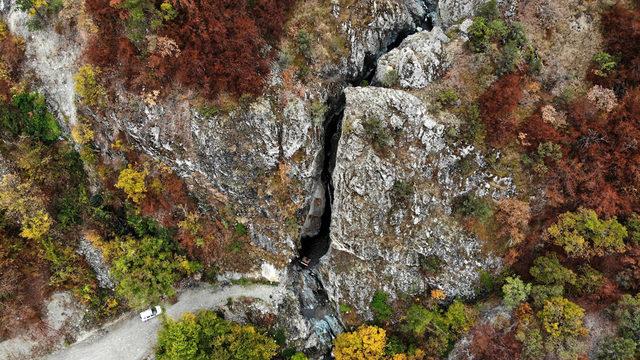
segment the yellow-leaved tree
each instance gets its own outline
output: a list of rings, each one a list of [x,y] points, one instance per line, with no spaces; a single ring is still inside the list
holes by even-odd
[[[145,180],[148,173],[146,170],[138,171],[129,163],[129,166],[121,171],[119,175],[118,180],[115,186],[124,191],[128,198],[132,200],[135,203],[139,203],[145,196],[147,189],[145,184]]]
[[[376,360],[384,358],[384,350],[386,343],[386,333],[384,329],[374,326],[362,326],[355,331],[343,333],[337,336],[334,342],[334,348],[333,353],[336,360]]]
[[[6,218],[19,224],[21,228],[20,235],[25,238],[35,240],[41,240],[48,232],[53,222],[46,210],[43,201],[43,195],[29,182],[22,182],[15,174],[9,174],[4,176],[0,182],[0,209],[4,210]]]

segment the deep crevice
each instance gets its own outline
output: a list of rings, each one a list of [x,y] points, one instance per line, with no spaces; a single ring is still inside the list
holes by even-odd
[[[322,171],[320,177],[324,190],[324,208],[320,221],[320,226],[317,233],[300,237],[299,260],[307,257],[310,261],[309,266],[312,267],[318,264],[321,258],[328,252],[330,245],[330,230],[334,189],[332,179],[333,171],[335,167],[337,148],[341,133],[341,127],[345,104],[345,95],[342,89],[339,96],[331,98],[327,101],[327,110],[323,124],[324,130]],[[352,86],[361,86],[363,82],[371,83],[375,74],[378,59],[384,54],[399,46],[407,37],[417,32],[417,28],[400,30],[386,48],[375,54],[366,53],[362,70],[359,75],[348,82]],[[430,15],[416,24],[423,29],[429,31],[433,28],[433,22]]]
[[[330,243],[330,230],[334,188],[333,187],[332,176],[336,161],[336,154],[341,132],[341,126],[345,103],[345,96],[342,90],[339,96],[328,101],[328,108],[323,125],[325,130],[324,132],[323,147],[324,151],[320,179],[322,183],[324,192],[324,209],[320,221],[320,226],[317,234],[310,236],[305,236],[301,237],[301,248],[299,253],[301,258],[306,257],[311,260],[309,267],[317,264],[322,256],[326,254],[329,249]]]
[[[317,334],[322,338],[328,336],[327,343],[311,349],[315,357],[325,359],[332,358],[330,354],[331,340],[345,327],[337,310],[336,305],[331,303],[318,272],[315,267],[329,250],[331,242],[330,231],[333,203],[334,186],[332,178],[336,162],[337,149],[341,134],[341,129],[346,100],[343,87],[337,95],[329,98],[326,103],[328,109],[323,123],[324,133],[322,153],[322,167],[319,181],[322,183],[324,204],[321,214],[310,206],[307,216],[308,221],[315,224],[317,231],[302,232],[306,235],[300,237],[300,247],[297,258],[292,267],[297,276],[292,277],[294,286],[300,302],[303,317],[311,321]],[[380,56],[399,46],[406,37],[417,32],[417,28],[400,30],[390,44],[375,54],[366,53],[363,68],[356,77],[348,80],[347,84],[353,86],[363,86],[372,82]],[[432,27],[432,19],[430,15],[423,19],[416,20],[417,27],[430,31]],[[309,269],[302,271],[300,259],[309,258]],[[322,206],[322,202],[317,198],[318,186],[314,191],[312,202],[318,201],[317,206]],[[324,336],[320,335],[317,331],[324,332]]]

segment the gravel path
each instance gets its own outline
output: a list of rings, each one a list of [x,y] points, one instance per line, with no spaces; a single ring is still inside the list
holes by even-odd
[[[141,360],[152,354],[156,341],[157,333],[161,324],[160,319],[156,318],[146,322],[142,322],[137,315],[132,315],[117,321],[91,335],[86,339],[74,344],[67,348],[56,352],[43,359],[50,360]],[[235,286],[222,287],[206,286],[185,290],[179,295],[178,302],[165,308],[167,314],[174,318],[180,317],[183,313],[196,311],[200,309],[214,308],[225,304],[229,298],[244,297],[257,298],[266,301],[276,301],[277,286],[257,285],[244,286],[234,285]]]

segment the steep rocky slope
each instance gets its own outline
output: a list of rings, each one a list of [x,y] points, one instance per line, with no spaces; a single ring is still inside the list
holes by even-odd
[[[447,142],[444,134],[449,126],[435,119],[419,99],[403,91],[371,87],[346,89],[346,105],[333,179],[335,188],[331,227],[331,251],[322,268],[327,277],[326,285],[336,301],[349,303],[365,313],[374,291],[382,289],[390,293],[419,294],[432,287],[442,289],[448,296],[471,296],[480,270],[496,269],[500,263],[499,259],[483,251],[481,243],[456,223],[452,216],[452,205],[455,199],[469,193],[500,198],[514,192],[511,179],[498,177],[488,172],[482,156],[471,147],[462,147]],[[479,165],[473,173],[461,175],[459,163],[467,158]],[[428,261],[440,263],[439,269],[429,269]]]

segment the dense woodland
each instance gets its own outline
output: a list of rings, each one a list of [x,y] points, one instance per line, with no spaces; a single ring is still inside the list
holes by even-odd
[[[494,166],[518,173],[520,197],[497,201],[467,195],[455,210],[456,219],[500,252],[507,267],[499,274],[481,273],[476,299],[451,299],[438,288],[421,296],[392,298],[380,289],[371,300],[372,321],[366,321],[347,304],[336,304],[349,329],[335,338],[333,353],[336,359],[444,359],[460,338],[468,337],[475,359],[587,359],[589,333],[584,322],[589,313],[604,311],[616,327],[615,335],[599,342],[592,358],[630,360],[640,357],[640,76],[640,2],[602,6],[600,12],[603,49],[599,49],[583,82],[584,90],[558,96],[546,91],[544,83],[532,111],[521,111],[527,83],[538,82],[542,62],[521,24],[504,18],[492,0],[477,11],[464,52],[475,59],[488,59],[496,79],[472,99],[459,97],[460,89],[440,92],[435,103],[465,120],[455,140],[473,144],[488,154],[505,154]],[[25,44],[0,21],[0,150],[2,154],[0,192],[0,339],[11,338],[26,324],[37,328],[41,323],[43,302],[55,290],[69,290],[91,310],[88,316],[97,324],[130,309],[139,309],[176,295],[176,283],[197,273],[213,283],[219,267],[245,269],[245,248],[251,246],[245,224],[236,221],[229,206],[209,214],[201,211],[180,178],[170,168],[137,152],[124,136],[111,145],[118,161],[107,161],[92,145],[94,134],[90,122],[82,119],[66,138],[45,97],[32,89],[22,72]],[[81,104],[96,111],[107,108],[117,86],[146,94],[167,86],[193,91],[207,101],[260,95],[283,34],[294,0],[116,1],[86,0],[86,10],[96,25],[74,83]],[[166,318],[158,340],[157,359],[306,359],[304,354],[288,346],[280,330],[270,321],[244,325],[234,323],[209,310],[175,319]],[[84,258],[73,250],[80,241],[89,241],[103,252],[118,286],[103,290]],[[55,16],[55,6],[23,0],[20,7],[32,14],[34,29]],[[512,316],[497,324],[479,323],[482,311],[499,303]],[[424,274],[438,272],[438,259],[427,259]],[[100,193],[90,193],[91,181],[101,183]],[[297,40],[302,52],[310,46],[306,38]]]

